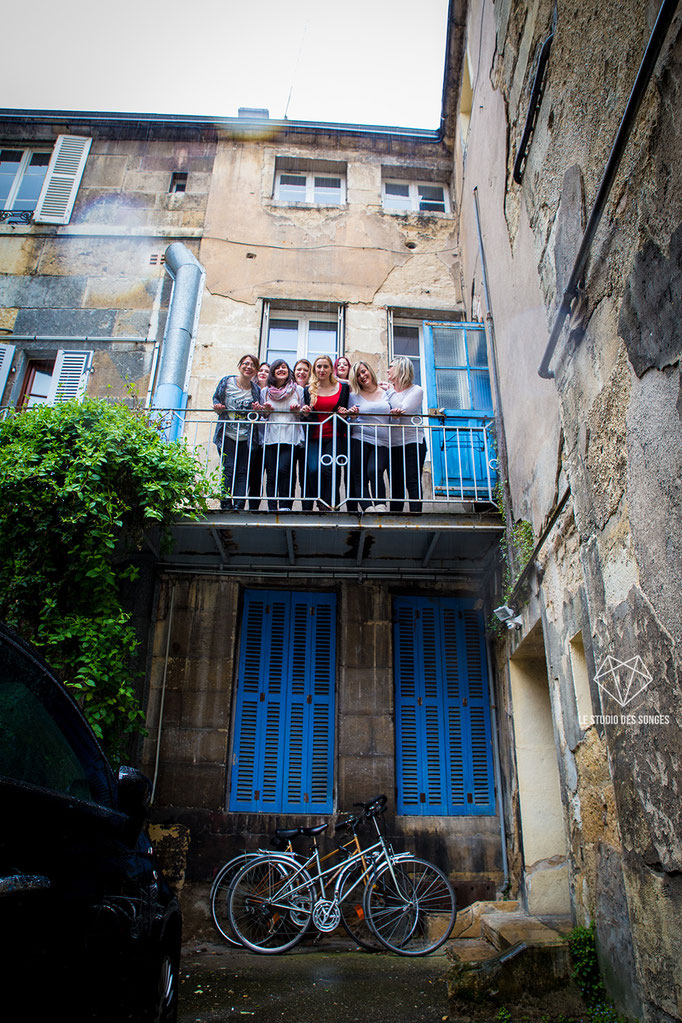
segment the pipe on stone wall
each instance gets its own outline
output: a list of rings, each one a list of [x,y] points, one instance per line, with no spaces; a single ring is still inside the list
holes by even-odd
[[[157,784],[160,760],[161,740],[162,736],[165,701],[170,644],[173,619],[175,591],[176,584],[174,580],[171,587],[170,602],[168,616],[167,632],[159,710],[154,770],[150,803],[153,804],[155,796]]]
[[[173,242],[165,251],[165,267],[174,282],[159,363],[158,376],[151,408],[182,410],[186,407],[187,399],[186,387],[194,339],[196,332],[206,270],[182,242]],[[179,434],[183,417],[176,414],[167,433],[167,440],[175,439]]]
[[[549,367],[565,321],[578,290],[593,241],[604,211],[623,153],[633,129],[635,120],[669,28],[680,0],[663,0],[614,142],[568,283],[565,290],[538,373],[543,379],[552,379],[555,374]]]

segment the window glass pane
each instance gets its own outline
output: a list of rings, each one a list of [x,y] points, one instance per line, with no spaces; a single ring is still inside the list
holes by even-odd
[[[421,386],[421,370],[419,336],[419,328],[411,326],[395,325],[393,329],[393,349],[394,355],[401,355],[409,357],[413,363],[414,371],[414,383]]]
[[[337,177],[316,177],[314,179],[314,202],[322,204],[339,204],[341,201],[341,179]]]
[[[469,393],[467,374],[466,370],[436,370],[436,382],[437,402],[438,406],[448,409],[469,409],[471,405]]]
[[[337,324],[320,321],[311,321],[309,325],[307,358],[311,361],[316,357],[323,354],[330,355],[335,360],[337,353]]]
[[[467,366],[465,340],[465,331],[460,328],[441,327],[433,326],[432,331],[434,350],[434,360],[437,366]]]
[[[469,330],[467,333],[467,345],[469,361],[469,365],[473,367],[488,367],[485,333],[482,329],[473,331]]]
[[[422,185],[418,185],[419,205],[419,209],[423,211],[438,211],[445,212],[444,189],[440,186]]]
[[[271,319],[269,324],[268,343],[266,361],[271,364],[275,359],[284,358],[292,369],[295,362],[298,345],[298,320]]]
[[[35,209],[50,160],[50,153],[34,153],[21,181],[13,207],[16,210],[31,211]]]
[[[487,370],[475,370],[471,372],[472,402],[472,407],[477,410],[492,410],[492,399],[489,375]]]
[[[385,208],[392,209],[411,210],[411,201],[409,193],[409,186],[407,183],[385,182],[383,203]]]
[[[288,201],[306,201],[306,175],[300,175],[281,173],[279,181],[279,197]]]
[[[21,150],[12,150],[4,149],[0,151],[0,203],[3,208],[13,184],[23,153]]]

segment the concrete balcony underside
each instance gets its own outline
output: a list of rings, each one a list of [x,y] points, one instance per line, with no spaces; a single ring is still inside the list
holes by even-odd
[[[159,562],[168,570],[177,572],[264,575],[301,575],[316,580],[333,577],[437,578],[477,580],[484,574],[499,542],[503,529],[497,513],[467,511],[414,514],[368,513],[362,515],[334,512],[304,512],[272,513],[244,512],[213,512],[199,520],[183,519],[175,525],[173,551],[159,555]]]

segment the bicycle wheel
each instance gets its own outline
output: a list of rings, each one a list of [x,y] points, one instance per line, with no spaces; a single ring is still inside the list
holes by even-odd
[[[428,954],[442,945],[449,935],[455,920],[455,898],[451,884],[443,872],[426,861],[413,857],[395,861],[382,867],[372,883],[366,889],[363,903],[368,922],[381,942],[392,951],[404,955],[418,956]]]
[[[209,897],[212,918],[218,931],[229,944],[241,948],[241,942],[236,938],[229,921],[229,891],[232,883],[239,872],[249,861],[261,854],[244,852],[235,857],[223,865],[213,881]]]
[[[344,875],[340,882],[339,899],[342,926],[353,941],[366,950],[371,952],[384,951],[385,947],[368,924],[365,913],[363,902],[365,890],[369,883],[368,878],[360,879],[364,871],[361,862],[356,862]]]
[[[288,859],[275,856],[258,856],[244,866],[234,879],[229,895],[228,909],[231,928],[241,943],[253,951],[265,954],[276,954],[287,950],[299,942],[310,926],[314,899],[312,880],[308,872]]]

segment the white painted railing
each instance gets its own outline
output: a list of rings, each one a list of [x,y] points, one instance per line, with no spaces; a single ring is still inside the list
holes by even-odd
[[[264,421],[255,411],[242,415],[231,412],[218,429],[215,413],[204,410],[167,410],[162,422],[168,436],[180,436],[210,471],[222,465],[224,506],[250,509],[362,512],[370,508],[395,512],[428,510],[427,506],[440,506],[468,502],[493,502],[497,475],[497,464],[490,419],[469,427],[448,419],[417,416],[381,417],[362,416],[362,422],[334,415],[314,422],[279,413]],[[326,422],[331,435],[320,443],[320,429]]]

